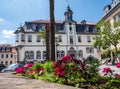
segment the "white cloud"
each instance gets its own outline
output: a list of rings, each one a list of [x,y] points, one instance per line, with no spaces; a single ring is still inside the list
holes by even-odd
[[[10,38],[14,37],[14,30],[8,30],[4,29],[3,31],[2,29],[2,34],[4,38],[8,39],[12,39]]]
[[[2,18],[0,18],[0,22],[3,22],[5,20]]]

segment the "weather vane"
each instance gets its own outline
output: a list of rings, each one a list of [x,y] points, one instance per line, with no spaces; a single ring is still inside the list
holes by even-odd
[[[69,7],[69,0],[66,0],[66,1]]]

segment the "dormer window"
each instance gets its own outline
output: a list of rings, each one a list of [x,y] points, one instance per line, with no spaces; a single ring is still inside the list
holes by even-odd
[[[81,21],[82,25],[86,25],[86,20],[83,20]]]
[[[10,47],[6,47],[6,51],[10,51]]]
[[[42,24],[41,26],[41,30],[45,30],[45,24]]]

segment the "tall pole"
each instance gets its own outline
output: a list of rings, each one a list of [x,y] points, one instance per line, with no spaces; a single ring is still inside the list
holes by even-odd
[[[50,24],[46,25],[46,60],[50,60],[50,40],[49,42],[50,38],[49,39],[50,36],[50,31],[49,33],[50,27],[49,29],[49,25]]]
[[[50,6],[50,35],[51,47],[50,52],[51,50],[50,57],[53,62],[54,60],[55,62],[55,25],[54,12],[54,0],[49,0]]]

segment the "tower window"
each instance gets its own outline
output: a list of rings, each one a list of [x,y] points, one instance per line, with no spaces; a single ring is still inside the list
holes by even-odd
[[[73,44],[73,36],[70,36],[70,44]]]

